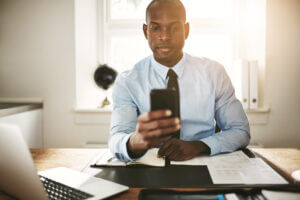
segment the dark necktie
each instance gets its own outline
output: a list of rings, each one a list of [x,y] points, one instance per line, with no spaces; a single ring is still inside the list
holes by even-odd
[[[180,103],[179,88],[177,78],[177,74],[171,69],[169,69],[167,76],[169,77],[168,84],[167,88],[170,89],[177,91],[176,92],[176,105],[175,110],[176,108],[174,115],[179,117],[178,118],[180,119]],[[180,130],[178,130],[175,134],[176,137],[179,138],[180,138]]]

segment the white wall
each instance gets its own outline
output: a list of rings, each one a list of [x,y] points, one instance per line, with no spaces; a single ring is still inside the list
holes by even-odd
[[[75,0],[28,0],[24,1],[10,0],[0,0],[0,97],[10,98],[39,97],[43,98],[44,102],[43,121],[44,143],[46,147],[81,147],[85,141],[97,141],[105,143],[108,138],[108,124],[76,124],[74,121],[81,117],[92,120],[99,115],[105,119],[110,115],[106,113],[80,114],[74,114],[76,93],[75,86],[76,67],[75,48]],[[300,97],[298,77],[300,73],[300,44],[299,40],[300,30],[300,0],[267,0],[267,7],[266,82],[263,102],[271,108],[268,118],[268,123],[263,125],[251,125],[252,141],[261,143],[269,147],[300,147],[300,141],[298,124],[300,117],[300,110],[298,102]]]
[[[260,142],[269,147],[300,147],[300,130],[299,126],[300,120],[300,106],[299,102],[300,96],[300,85],[299,81],[300,69],[300,0],[267,0],[266,53],[266,73],[265,98],[264,102],[269,106],[271,110],[267,124],[259,126],[251,126],[252,130],[253,142]]]
[[[98,9],[97,0],[75,0],[75,27],[76,55],[75,53],[76,59],[76,107],[79,108],[95,107],[95,105],[99,105],[100,99],[104,98],[103,97],[103,91],[95,83],[93,77],[93,73],[97,67],[98,55],[98,17],[97,13]]]
[[[46,147],[79,147],[87,140],[106,142],[108,137],[108,126],[94,125],[75,125],[73,111],[75,104],[75,8],[74,0],[0,0],[0,97],[20,98],[29,97],[40,97],[44,100],[43,123],[44,143]]]

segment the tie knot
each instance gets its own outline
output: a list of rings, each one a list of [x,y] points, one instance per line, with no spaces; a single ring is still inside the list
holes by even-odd
[[[167,74],[167,76],[171,79],[177,79],[177,74],[171,69],[170,68]]]

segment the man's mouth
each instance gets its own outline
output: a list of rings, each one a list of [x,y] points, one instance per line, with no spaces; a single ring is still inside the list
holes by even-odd
[[[158,50],[165,53],[170,52],[172,48],[171,47],[161,46],[163,47],[158,47]]]

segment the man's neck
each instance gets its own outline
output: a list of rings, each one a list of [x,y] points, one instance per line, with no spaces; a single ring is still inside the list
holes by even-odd
[[[155,55],[154,57],[155,61],[164,66],[171,68],[175,66],[176,64],[180,62],[180,61],[183,57],[183,53],[182,52],[180,56],[177,56],[179,57],[173,60],[175,61],[157,61],[159,60],[155,58]]]

